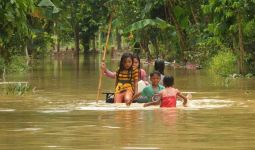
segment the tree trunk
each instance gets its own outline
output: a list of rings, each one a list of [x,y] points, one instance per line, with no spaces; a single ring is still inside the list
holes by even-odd
[[[60,40],[58,36],[57,37],[57,51],[59,54],[60,50]]]
[[[2,75],[3,82],[7,81],[6,80],[6,68],[4,67]]]
[[[198,17],[194,8],[190,3],[190,7],[193,19],[196,25],[198,25],[199,24]]]
[[[100,51],[101,49],[101,32],[99,28],[98,35],[98,46],[97,46]]]
[[[0,57],[4,58],[3,57],[3,49],[0,45]]]
[[[93,36],[92,44],[93,48],[93,52],[96,52],[96,36]]]
[[[26,43],[27,52],[28,54],[27,55],[29,56],[33,56],[32,51],[33,53],[33,46],[32,48],[33,41],[32,40],[32,36],[29,36]]]
[[[117,46],[117,50],[120,51],[122,50],[122,44],[121,46],[122,40],[121,34],[120,34],[118,29],[116,29],[116,36]]]
[[[10,62],[10,54],[8,50],[7,50],[3,47],[1,47],[0,50],[0,56],[5,60],[5,64],[8,64],[6,63]]]
[[[141,43],[141,47],[144,51],[146,54],[146,59],[149,63],[151,60],[151,56],[150,51],[148,46],[149,42],[147,39],[141,39],[143,40],[139,43]]]
[[[78,25],[75,25],[74,30],[74,34],[75,38],[74,36],[75,42],[75,55],[79,56],[77,55],[79,55],[80,47],[79,48],[80,40],[79,33],[79,29]]]
[[[90,45],[90,40],[88,36],[84,36],[86,37],[82,37],[82,44],[84,48],[84,55],[88,54],[89,53]]]
[[[56,49],[58,54],[59,54],[58,43],[58,35],[56,33],[56,28],[57,24],[56,21],[53,21],[53,26],[54,30],[53,31],[53,35],[56,36],[56,42],[54,39],[53,44],[54,45],[53,48],[54,52]]]
[[[26,43],[24,49],[25,50],[25,55],[26,55],[26,64],[27,66],[29,65],[29,60],[30,60],[30,58],[28,53],[28,47]],[[26,42],[27,43],[27,42]]]
[[[242,25],[241,26],[242,22],[242,18],[239,12],[237,16],[238,22],[238,29],[239,45],[240,55],[239,59],[241,60],[239,60],[240,66],[239,71],[242,75],[243,74],[245,73],[244,68],[244,55],[245,51],[243,42],[243,38]]]
[[[172,11],[174,7],[173,8],[173,4],[171,0],[167,0],[166,2],[167,10],[171,20],[172,20],[175,26],[177,33],[179,41],[180,46],[181,48],[181,52],[182,52],[181,56],[184,57],[184,51],[187,51],[187,46],[186,42],[185,35],[180,25],[175,16],[173,11]]]
[[[159,48],[157,39],[153,39],[155,40],[151,40],[152,44],[155,48],[156,59],[160,58],[159,57]]]

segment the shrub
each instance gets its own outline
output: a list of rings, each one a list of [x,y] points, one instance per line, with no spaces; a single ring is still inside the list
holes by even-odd
[[[27,92],[32,91],[32,90],[31,86],[27,84],[18,83],[16,84],[10,84],[7,86],[6,93],[8,95],[12,94],[13,95],[22,95],[26,93]]]
[[[219,75],[226,76],[230,75],[231,74],[235,73],[236,69],[237,71],[236,64],[236,60],[237,60],[235,55],[229,50],[227,49],[222,50],[224,51],[220,51],[214,56],[213,56],[209,64],[209,69],[213,72]]]
[[[12,55],[11,60],[8,66],[7,71],[10,72],[23,72],[27,70],[28,68],[28,66],[26,64],[26,58],[22,56],[13,56]]]

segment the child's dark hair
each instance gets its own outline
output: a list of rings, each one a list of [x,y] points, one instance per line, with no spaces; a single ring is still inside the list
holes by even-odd
[[[174,77],[172,76],[165,76],[163,79],[163,85],[166,87],[170,87],[174,85]]]
[[[116,79],[116,83],[114,84],[117,84],[119,79],[119,75],[121,71],[125,70],[124,63],[127,58],[130,58],[132,60],[132,64],[130,68],[128,69],[128,73],[131,81],[132,77],[132,72],[133,66],[132,68],[133,62],[133,55],[130,53],[123,53],[123,54],[120,61],[119,68],[117,72]]]
[[[130,53],[123,53],[123,54],[120,61],[119,67],[119,71],[121,71],[125,69],[124,67],[124,63],[127,58],[131,58],[132,62],[131,68],[129,69],[132,69],[133,61],[133,55]]]
[[[140,58],[137,54],[133,54],[133,60],[136,59],[137,59],[139,64],[138,67],[138,77],[140,81],[141,79],[141,74],[140,67],[141,69],[140,65],[141,67],[140,62]]]
[[[140,59],[138,55],[134,54],[133,55],[133,59],[137,59],[139,63],[138,68],[139,70],[140,68]]]
[[[154,66],[154,70],[157,71],[158,71],[163,75],[164,75],[164,71],[165,65],[164,60],[156,59],[158,60],[155,60]]]
[[[157,76],[161,77],[161,75],[159,71],[152,71],[154,72],[150,73],[150,78],[151,78],[155,75],[159,75]]]

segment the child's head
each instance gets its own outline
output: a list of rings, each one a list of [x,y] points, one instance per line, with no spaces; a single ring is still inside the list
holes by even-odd
[[[157,59],[156,61],[155,59],[154,68],[155,71],[159,71],[160,73],[164,75],[164,71],[165,65],[164,60]]]
[[[140,59],[138,55],[133,55],[133,67],[136,68],[140,69]]]
[[[120,66],[120,70],[127,70],[132,68],[133,62],[133,55],[130,53],[124,53],[121,58],[119,68]]]
[[[160,81],[161,77],[161,76],[160,72],[156,71],[155,71],[151,73],[150,74],[150,78],[152,85],[158,85]]]
[[[174,85],[174,78],[171,76],[165,76],[163,79],[163,85],[166,87],[170,87]]]

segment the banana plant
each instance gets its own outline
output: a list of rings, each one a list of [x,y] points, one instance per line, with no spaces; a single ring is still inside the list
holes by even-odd
[[[141,30],[147,27],[153,27],[164,30],[165,29],[169,28],[174,29],[174,27],[165,21],[159,18],[155,18],[157,19],[144,19],[136,22],[130,25],[124,29],[124,33],[135,32],[133,31]]]

